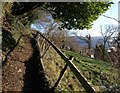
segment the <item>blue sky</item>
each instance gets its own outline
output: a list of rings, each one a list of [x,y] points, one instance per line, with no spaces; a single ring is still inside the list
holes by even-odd
[[[97,20],[93,22],[93,25],[91,29],[87,30],[86,29],[84,30],[76,30],[75,33],[76,31],[78,35],[85,35],[89,33],[90,33],[91,36],[100,36],[101,35],[100,32],[99,27],[105,25],[105,24],[109,24],[118,25],[117,21],[116,21],[112,19],[107,18],[103,16],[100,16]],[[104,15],[118,19],[118,0],[113,0],[114,4],[109,8],[110,9],[106,11],[103,15]]]

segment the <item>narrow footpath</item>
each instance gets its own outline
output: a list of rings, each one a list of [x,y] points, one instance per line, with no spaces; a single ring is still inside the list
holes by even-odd
[[[16,48],[12,51],[8,57],[7,61],[6,59],[6,63],[2,69],[2,91],[14,91],[12,92],[18,91],[22,91],[24,93],[46,93],[50,92],[49,83],[46,78],[45,75],[44,70],[41,63],[40,58],[40,52],[38,47],[37,44],[36,40],[33,38],[23,37],[23,43],[25,43],[21,46],[16,46]]]

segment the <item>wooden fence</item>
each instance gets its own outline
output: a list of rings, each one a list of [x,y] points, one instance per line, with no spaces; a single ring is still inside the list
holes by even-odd
[[[67,58],[67,56],[63,54],[61,50],[55,46],[52,42],[45,37],[41,32],[37,31],[40,35],[42,37],[50,44],[61,57],[66,63],[66,64],[62,71],[61,72],[60,76],[55,84],[52,89],[53,89],[54,92],[55,88],[55,86],[56,88],[58,84],[64,73],[67,68],[67,66],[69,66],[71,70],[75,75],[79,81],[79,83],[81,83],[84,88],[85,89],[87,93],[95,93],[94,89],[92,88],[80,73],[80,72],[77,68],[72,62],[71,60]]]

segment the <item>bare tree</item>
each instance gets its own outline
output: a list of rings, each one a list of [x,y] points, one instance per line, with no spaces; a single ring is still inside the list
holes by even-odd
[[[116,48],[117,46],[117,56],[116,56],[118,60],[117,59],[118,65],[119,68],[120,66],[120,55],[119,57],[120,53],[120,20],[115,18],[104,15],[103,16],[107,18],[112,19],[118,22],[118,26],[117,29],[118,27],[117,32],[118,32],[116,36],[116,39],[114,40],[117,44]],[[120,3],[120,2],[119,1],[119,3]]]
[[[112,48],[113,52],[111,52],[111,55],[109,55],[112,62],[112,63],[118,67],[120,67],[120,62],[119,64],[120,60],[120,55],[119,57],[120,53],[120,28],[118,26],[117,29],[118,27],[117,32],[113,39],[112,43],[113,49]]]
[[[32,29],[35,30],[37,30],[41,32],[49,39],[50,39],[50,35],[53,30],[57,27],[57,23],[53,20],[52,16],[48,11],[44,10],[39,10],[37,11],[39,18],[40,19],[35,20],[34,23],[33,25],[32,23],[33,27]],[[37,35],[38,39],[37,37],[38,44],[41,52],[40,54],[42,58],[43,57],[49,48],[50,46],[43,38],[42,39],[38,33],[38,37]]]
[[[50,36],[51,40],[52,41],[53,41],[55,45],[56,45],[60,48],[66,48],[67,47],[68,35],[68,31],[64,29],[62,30],[58,28],[56,28],[55,27],[54,32],[51,33],[51,38]]]
[[[106,45],[110,42],[109,41],[113,35],[114,35],[116,31],[116,27],[112,25],[103,25],[105,26],[100,26],[100,31],[103,38],[103,46],[102,57],[104,61],[105,59],[106,49],[108,46]]]
[[[49,12],[45,10],[40,10],[38,11],[39,17],[39,19],[35,21],[34,26],[37,28],[35,29],[43,33],[47,38],[48,39],[52,42],[59,47],[63,46],[64,48],[67,39],[68,33],[68,31],[64,29],[63,30],[59,29],[59,27],[61,23],[62,22],[58,22],[57,20],[57,22],[54,20]],[[38,39],[39,43],[38,44],[41,50],[41,56],[43,57],[49,48],[50,46],[45,40],[38,35]]]
[[[88,56],[92,55],[91,54],[91,35],[89,34],[84,37],[82,36],[78,36],[76,32],[73,32],[74,35],[80,40],[86,41],[85,42],[88,46],[89,53]]]
[[[120,60],[120,31],[119,29],[117,40],[117,50],[118,54],[117,52],[118,56],[118,67],[120,67],[120,62],[119,64]]]

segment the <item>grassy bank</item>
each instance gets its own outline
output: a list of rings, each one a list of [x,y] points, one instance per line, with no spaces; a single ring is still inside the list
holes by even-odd
[[[118,77],[117,69],[114,68],[107,62],[97,60],[82,56],[79,54],[74,52],[63,50],[64,53],[68,56],[73,56],[74,58],[73,62],[80,71],[80,72],[85,78],[88,82],[97,92],[104,91],[117,91],[119,89],[118,84],[119,86],[119,81],[120,81]],[[48,79],[50,83],[51,87],[52,87],[59,76],[60,72],[64,66],[65,64],[65,63],[61,58],[54,50],[55,49],[50,48],[47,52],[43,59],[44,60],[43,63],[46,74],[46,76]],[[60,82],[56,90],[61,91],[61,90],[66,91],[84,91],[84,89],[80,83],[78,81],[75,76],[72,72],[69,67],[68,67],[66,72],[64,76]]]

